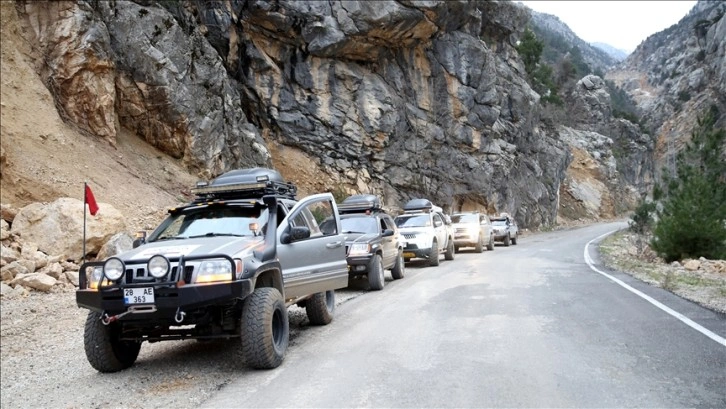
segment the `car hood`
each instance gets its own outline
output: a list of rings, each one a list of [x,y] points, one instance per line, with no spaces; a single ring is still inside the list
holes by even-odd
[[[233,237],[225,236],[223,237],[207,237],[190,239],[168,240],[144,244],[135,249],[125,252],[117,257],[125,261],[132,260],[146,260],[155,255],[160,254],[169,258],[196,256],[202,256],[206,254],[226,254],[233,257],[244,251],[250,251],[256,247],[264,245],[264,239],[262,236],[252,237]]]
[[[363,243],[370,242],[375,240],[380,236],[376,233],[370,233],[366,234],[358,233],[347,233],[346,236],[346,242],[350,244],[351,243]]]

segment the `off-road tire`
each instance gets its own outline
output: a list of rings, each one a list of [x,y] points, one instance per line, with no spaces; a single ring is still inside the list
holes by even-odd
[[[368,272],[368,278],[369,286],[370,290],[378,291],[383,289],[385,280],[384,279],[384,270],[381,257],[379,254],[374,254],[370,262]]]
[[[475,252],[478,253],[482,253],[484,245],[483,244],[483,240],[481,235],[479,235],[475,247]]]
[[[511,244],[513,245],[517,245],[517,238],[516,236],[512,238],[511,239]]]
[[[285,302],[279,291],[271,287],[260,287],[247,297],[244,303],[240,320],[241,347],[240,356],[245,364],[256,369],[270,369],[278,367],[282,363],[289,341],[289,324]]]
[[[394,280],[403,279],[405,272],[405,264],[402,253],[402,250],[398,250],[396,261],[395,265],[391,269],[391,275]]]
[[[508,233],[504,238],[503,244],[505,245],[503,246],[510,246],[510,237]]]
[[[490,239],[488,244],[487,245],[487,250],[489,251],[493,251],[494,249],[494,241],[493,236],[490,236]]]
[[[108,325],[104,325],[101,320],[101,314],[96,312],[90,311],[87,317],[84,329],[84,347],[87,358],[92,367],[98,371],[105,373],[116,372],[131,367],[137,358],[141,347],[141,343],[133,341],[120,341],[121,326],[118,322]]]
[[[432,266],[437,266],[440,264],[439,257],[439,253],[438,242],[434,241],[430,250],[429,255],[429,265]]]
[[[335,309],[335,290],[328,290],[330,291],[320,292],[315,294],[305,302],[307,316],[311,325],[327,325],[333,320]]]
[[[449,242],[446,249],[445,254],[445,260],[454,260],[454,253],[455,255],[453,240],[449,239]]]

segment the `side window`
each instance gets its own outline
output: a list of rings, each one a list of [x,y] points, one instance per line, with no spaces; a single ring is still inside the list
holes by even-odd
[[[323,200],[314,202],[300,209],[294,217],[290,221],[291,226],[305,226],[310,228],[310,238],[326,235],[332,235],[337,234],[332,203],[327,200]],[[332,220],[332,229],[328,222]]]
[[[396,231],[395,230],[395,225],[389,217],[384,216],[380,218],[381,223],[381,227],[383,230],[388,229]]]
[[[439,227],[443,225],[443,220],[440,216],[439,214],[435,214],[434,213],[433,218],[434,227]]]

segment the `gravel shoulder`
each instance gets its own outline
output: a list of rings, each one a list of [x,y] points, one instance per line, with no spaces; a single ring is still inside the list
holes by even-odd
[[[0,360],[0,374],[1,382],[0,405],[3,409],[18,408],[149,408],[196,407],[233,379],[244,375],[249,369],[237,365],[233,359],[235,342],[199,342],[192,340],[144,343],[133,369],[110,374],[99,374],[87,363],[83,345],[83,330],[88,310],[76,307],[74,290],[65,290],[53,293],[30,292],[26,297],[0,301]],[[294,348],[297,340],[307,331],[314,331],[318,328],[309,325],[304,309],[293,306],[288,309],[290,322],[290,347]],[[355,286],[335,292],[337,305],[366,293],[364,288]]]

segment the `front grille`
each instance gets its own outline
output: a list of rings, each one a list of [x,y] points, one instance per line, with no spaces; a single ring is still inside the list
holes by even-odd
[[[416,234],[408,233],[404,233],[403,236],[407,239],[414,239],[416,238]]]
[[[169,274],[165,277],[161,279],[157,279],[151,276],[146,269],[144,264],[140,266],[127,266],[125,273],[125,281],[127,284],[136,283],[140,283],[162,281],[168,281],[175,282],[179,280],[178,267],[177,265],[172,266]],[[190,282],[194,271],[194,265],[187,265],[184,269],[184,273],[183,277],[185,282]]]
[[[455,231],[455,233],[467,233],[467,229],[465,228],[457,228]]]

